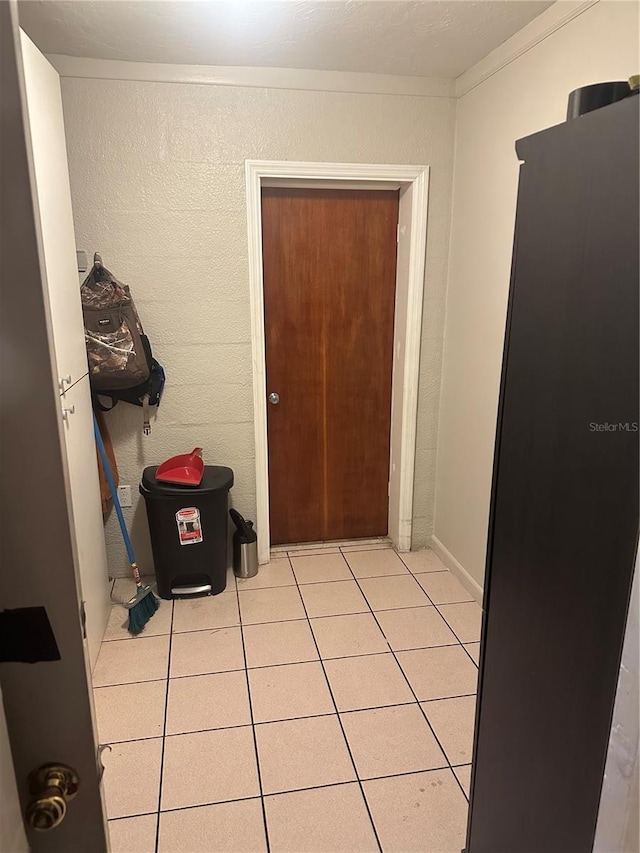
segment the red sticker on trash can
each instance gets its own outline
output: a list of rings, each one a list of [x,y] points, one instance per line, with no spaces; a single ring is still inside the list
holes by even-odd
[[[176,514],[176,520],[178,529],[180,544],[185,545],[199,543],[203,541],[203,534],[200,517],[200,513],[198,509],[194,507],[180,509]]]

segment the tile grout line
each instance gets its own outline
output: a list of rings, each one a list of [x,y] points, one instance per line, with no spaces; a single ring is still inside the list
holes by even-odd
[[[234,624],[195,629],[187,631],[174,631],[138,637],[105,638],[102,643],[132,642],[166,636],[170,633],[180,636],[180,635],[215,631],[239,627],[239,623]],[[379,608],[379,612],[390,612],[402,609],[417,609],[423,607],[437,607],[433,603],[410,605],[406,607],[384,608]],[[290,619],[278,619],[262,622],[246,623],[246,627],[284,622],[304,621],[304,618],[297,617]],[[319,619],[332,618],[336,616],[349,616],[367,614],[369,609],[364,610],[323,616],[313,616],[309,619]],[[297,584],[292,584],[287,587],[266,587],[258,591],[267,591],[273,589],[293,589]],[[340,581],[329,581],[320,583],[350,583],[351,579]],[[315,586],[319,584],[301,584],[303,588],[309,586]],[[460,603],[474,603],[472,602],[450,602],[447,604]],[[369,580],[373,578],[361,578],[361,580]],[[387,577],[399,577],[397,575]]]
[[[270,851],[270,844],[262,777],[255,724],[249,674],[244,636],[242,617],[242,611],[240,605],[240,592],[238,588],[237,580],[234,574],[234,582],[239,619],[240,619],[240,632],[243,654],[245,679],[249,706],[251,727],[253,740],[259,789],[259,793],[265,837],[266,849],[267,853]]]
[[[479,665],[471,655],[465,647],[464,642],[460,638],[452,626],[447,620],[445,615],[440,611],[440,607],[438,605],[434,605],[437,611],[441,617],[443,619],[462,647],[464,651],[471,660],[477,670],[479,667]],[[477,602],[457,602],[460,603],[476,603],[477,606]],[[470,642],[480,642],[475,640],[473,641],[467,641]]]
[[[308,615],[306,605],[298,584],[296,579],[296,585],[306,617],[307,623],[313,639],[330,696],[335,709],[336,718],[337,718],[348,754],[352,764],[357,783],[359,787],[363,802],[365,806],[379,851],[383,853],[383,849],[373,817],[364,790],[346,733],[344,727],[333,692],[312,626],[311,621]],[[291,558],[288,557],[292,569]],[[345,559],[343,554],[341,558]]]
[[[467,766],[471,767],[470,763],[466,765],[453,765],[452,768],[453,773],[459,785],[462,789],[468,804],[470,803],[470,798],[463,786],[455,770]]]
[[[223,726],[214,726],[209,728],[166,733],[166,739],[177,737],[188,734],[198,734],[213,731],[227,731],[239,728],[249,728],[251,723]],[[410,706],[416,704],[416,699],[405,702],[397,702],[390,705],[377,705],[360,708],[355,708],[338,711],[339,715],[347,715],[367,711],[371,711]],[[254,722],[255,727],[265,726],[274,723],[290,722],[314,719],[327,716],[334,716],[334,711],[317,714],[312,714],[304,716],[290,717]],[[159,740],[163,736],[149,735],[151,736],[109,741],[110,745],[125,743],[132,743],[150,740]],[[420,701],[423,705],[432,702],[445,702],[452,699],[468,698],[477,694],[471,693]],[[315,664],[320,663],[319,659],[311,662]],[[236,672],[243,672],[243,670],[237,670]]]
[[[241,623],[247,627],[284,622],[304,621],[304,618],[317,619],[330,618],[334,616],[342,616],[359,615],[369,612],[370,607],[367,602],[367,608],[363,610],[337,614],[329,614],[325,616],[297,617],[286,619],[276,619],[258,622]],[[217,631],[229,628],[238,628],[240,623],[195,629],[188,631],[173,631],[172,633],[179,636],[186,634]],[[386,608],[379,608],[379,612],[390,612],[403,609],[417,609],[423,607],[436,607],[429,601],[425,604]],[[160,634],[136,638],[130,638],[132,641],[150,639],[164,636],[168,636],[169,632]],[[296,583],[286,587],[267,587],[257,591],[268,591],[272,589],[292,589],[296,587],[300,588]],[[112,643],[117,642],[128,642],[129,638],[117,638],[103,641]],[[341,581],[330,581],[321,583],[350,583],[352,579]],[[302,588],[309,586],[315,586],[319,584],[302,584]],[[398,577],[398,575],[378,576],[379,577]],[[363,578],[360,580],[369,580],[378,578]],[[452,602],[457,603],[474,603],[472,602]]]
[[[363,592],[360,581],[367,578],[356,578],[348,561],[348,554],[341,554],[357,586],[369,609],[352,614],[334,614],[312,618],[308,615],[301,588],[314,584],[299,584],[296,577],[296,583],[288,586],[295,586],[303,606],[305,617],[301,619],[289,620],[280,620],[263,623],[252,623],[256,625],[265,624],[278,624],[283,622],[302,621],[309,626],[319,660],[305,661],[298,661],[282,664],[271,664],[267,666],[255,667],[251,669],[260,669],[271,668],[276,666],[295,665],[303,663],[315,663],[320,662],[332,699],[336,715],[341,726],[342,734],[356,774],[356,780],[358,784],[377,840],[377,830],[374,824],[362,784],[351,750],[342,722],[342,715],[367,710],[373,710],[378,707],[408,706],[414,704],[418,704],[427,723],[447,763],[446,767],[430,768],[426,772],[445,769],[451,770],[467,801],[468,797],[462,785],[455,772],[455,768],[462,767],[466,765],[452,765],[448,757],[432,727],[426,714],[399,662],[395,650],[391,648],[384,631],[378,621],[376,613],[371,606]],[[362,615],[366,613],[371,613],[388,646],[388,651],[369,653],[365,655],[347,655],[329,659],[346,659],[354,657],[374,656],[391,653],[399,667],[414,699],[410,702],[384,706],[376,706],[370,709],[353,709],[342,712],[338,710],[324,664],[325,660],[320,654],[313,629],[313,623],[314,619],[334,618],[336,616]],[[219,628],[205,628],[198,631],[176,632],[181,634],[218,631],[226,627],[232,628],[239,627],[243,646],[244,669],[236,670],[230,670],[233,672],[244,671],[247,684],[248,698],[251,715],[251,723],[254,740],[254,746],[256,753],[257,769],[260,785],[260,794],[267,845],[269,845],[268,830],[266,821],[265,796],[262,786],[259,756],[257,749],[256,726],[263,724],[256,723],[253,717],[253,713],[249,677],[249,669],[247,664],[246,649],[244,641],[244,627],[252,627],[252,625],[243,626],[240,608],[240,592],[234,578],[234,584],[236,595],[236,603],[240,620],[240,625],[226,626]],[[152,679],[141,682],[125,682],[125,684],[146,683],[166,680],[164,719],[160,771],[160,781],[158,799],[158,811],[144,814],[157,814],[156,831],[156,852],[158,848],[160,839],[159,835],[161,812],[161,801],[164,770],[165,745],[168,738],[174,736],[167,733],[168,706],[169,691],[171,678],[170,671],[172,642],[174,635],[175,604],[172,600],[171,626],[169,637],[168,669],[166,679]],[[389,608],[383,612],[391,612],[401,609],[418,609],[416,607],[433,606],[452,632],[456,639],[456,643],[443,644],[439,646],[431,646],[417,647],[416,651],[422,648],[451,647],[455,645],[461,645],[476,667],[477,665],[460,639],[441,612],[439,605],[433,604],[425,589],[418,583],[430,604],[413,606],[409,608]],[[312,790],[343,785],[352,784],[354,780],[349,780],[344,782],[329,783],[324,785],[318,785],[307,788],[294,789],[272,793],[276,796],[297,791]],[[394,778],[400,776],[405,776],[425,772],[424,770],[405,772],[370,778],[374,779]],[[265,725],[274,722],[282,722],[300,719],[312,719],[316,717],[328,716],[332,714],[318,714],[307,717],[288,718],[288,720],[272,720],[264,721]],[[196,677],[213,674],[222,674],[231,671],[225,670],[221,673],[199,673],[183,676],[177,676],[177,678]],[[195,804],[191,806],[165,810],[169,811],[178,811],[190,808],[197,808],[207,804]],[[217,802],[232,802],[250,800],[256,797],[245,797],[234,800],[222,800]],[[234,728],[240,728],[240,726],[226,726],[213,730],[222,730]],[[135,815],[127,815],[110,820],[124,820]],[[183,734],[192,734],[197,732],[176,732],[175,736]],[[458,697],[440,697],[440,701],[444,699],[456,698]],[[146,639],[164,636],[162,635],[154,635]],[[151,739],[149,738],[138,738],[133,741]],[[114,743],[125,743],[128,741],[114,741]],[[265,587],[264,589],[272,589],[280,587]],[[103,687],[117,686],[119,685],[103,685]],[[396,576],[380,575],[380,577],[391,577]],[[404,649],[400,651],[410,651],[414,649]],[[295,578],[295,571],[292,566],[292,571]],[[426,703],[437,700],[425,700]],[[471,696],[476,694],[462,694]],[[203,729],[202,731],[208,731],[211,729]],[[451,602],[455,603],[467,603],[465,602]],[[374,549],[367,549],[368,552]],[[288,558],[291,566],[291,560]],[[328,583],[333,581],[324,581]],[[103,688],[95,688],[99,690]]]
[[[215,675],[223,675],[245,671],[245,667],[239,667],[233,669],[213,670],[170,676],[168,680],[180,680],[188,678],[197,678]],[[95,692],[117,687],[122,687],[139,684],[147,684],[166,681],[164,678],[110,683],[94,687]],[[309,658],[311,659],[250,667],[246,667],[250,671],[267,669],[309,663],[317,663],[320,658]],[[326,661],[341,660],[347,660],[359,657],[372,657],[386,655],[390,651],[370,652],[351,655],[334,656],[321,658]],[[398,652],[419,651],[436,648],[444,648],[462,645],[456,637],[456,642],[406,648],[395,650]],[[286,620],[266,624],[286,624]],[[367,612],[351,615],[369,615]],[[478,666],[472,658],[473,665]],[[230,626],[238,629],[241,626]],[[333,617],[320,617],[324,619]],[[394,703],[398,705],[407,703]],[[375,706],[379,708],[388,706]],[[379,612],[389,612],[387,611],[375,611]],[[306,620],[294,620],[298,621],[308,621]]]
[[[466,647],[466,645],[470,645],[473,643],[477,643],[479,646],[479,641],[473,641],[470,643],[463,643],[461,644],[474,665],[479,671],[479,657],[477,662],[473,656],[472,656],[470,652]],[[479,654],[479,649],[478,652]]]
[[[260,799],[256,796],[251,796],[195,804],[165,809],[163,813],[171,813],[232,803],[243,802]],[[349,780],[336,782],[275,792],[265,796],[272,797],[280,797],[288,794],[321,790],[328,788],[340,787],[354,784],[356,780]],[[410,771],[368,778],[362,781],[377,781],[421,774],[421,773],[449,769],[448,764],[425,771],[425,770]],[[142,812],[134,814],[113,818],[109,822],[123,821],[138,817],[155,815],[157,812]],[[458,769],[471,765],[465,764],[453,766]]]
[[[374,613],[391,613],[401,610],[414,610],[433,607],[441,617],[455,638],[455,642],[413,646],[394,650],[398,652],[413,651],[462,645],[466,653],[478,669],[478,664],[465,646],[480,644],[477,640],[462,641],[455,632],[453,628],[439,610],[439,605],[418,605],[408,607],[398,608],[370,610]],[[251,623],[243,627],[251,628],[267,625],[287,624],[293,622],[313,622],[326,619],[369,615],[369,610],[344,614],[332,614],[323,616],[282,620],[260,623]],[[232,669],[212,670],[170,676],[171,679],[190,678],[244,671],[244,666]],[[114,687],[156,682],[166,680],[162,678],[150,678],[96,685],[93,690],[101,690]],[[240,629],[241,625],[229,625],[227,626],[203,628],[190,631],[173,633],[172,636],[185,636],[189,634],[214,633],[221,630]],[[306,660],[301,660],[247,667],[250,671],[282,666],[316,662],[319,658],[310,658]],[[342,660],[354,657],[371,657],[389,653],[387,650],[382,652],[364,652],[352,655],[345,655],[325,656],[323,660]],[[160,634],[147,638],[152,639],[170,635]],[[117,640],[106,640],[102,642],[116,642]],[[457,603],[474,603],[472,602],[453,602]]]
[[[373,578],[361,577],[356,576],[348,561],[348,555],[342,554],[357,585],[359,590],[365,601],[370,613],[374,615],[375,620],[382,631],[374,612],[387,612],[395,610],[409,609],[420,607],[431,606],[437,609],[436,606],[426,591],[422,586],[408,567],[404,563],[395,549],[392,549],[394,553],[408,569],[407,573],[400,574],[382,575],[374,576],[374,578],[401,577],[410,576],[414,581],[417,587],[425,596],[428,603],[425,605],[413,605],[409,607],[381,608],[375,611],[368,600],[364,591],[360,583],[361,580],[368,580]],[[457,636],[456,639],[460,642]]]
[[[248,586],[243,583],[242,587],[237,587],[238,592],[259,592],[267,589],[282,588],[291,588],[296,585],[305,586],[348,581],[352,578],[337,578],[326,580],[318,580],[303,582],[296,579],[294,583],[281,583],[276,582],[268,586]],[[382,574],[368,575],[361,576],[361,579],[371,579],[381,577],[411,576],[415,578],[416,574],[426,574],[428,575],[450,573],[447,569],[416,573],[415,574],[403,564],[405,570],[399,572],[395,571]],[[326,556],[341,557],[346,558],[348,554],[353,552],[347,552],[347,554],[337,553]],[[476,599],[468,599],[462,602],[447,602],[450,603],[461,603],[474,602]],[[295,569],[291,563],[292,571],[295,577]],[[324,556],[326,555],[310,555],[313,556]],[[286,558],[290,560],[295,558]]]
[[[167,669],[164,715],[160,767],[160,774],[158,794],[158,804],[156,826],[155,853],[158,853],[159,848],[160,830],[161,803],[164,773],[164,766],[167,722],[169,702],[170,669],[171,663],[172,632],[175,606],[172,598],[171,603],[171,612],[169,640],[168,648]]]
[[[275,561],[289,559],[306,556],[345,556],[350,553],[367,553],[380,550],[391,551],[396,554],[411,575],[447,573],[453,576],[449,569],[443,565],[443,568],[436,569],[418,570],[412,569],[403,559],[400,552],[398,552],[391,546],[378,548],[372,548],[345,550],[341,547],[337,547],[335,551],[324,553],[290,552],[292,553],[284,552],[276,557]],[[111,592],[113,594],[116,582],[120,580],[131,580],[126,576],[122,577],[116,577],[110,580],[112,585]],[[147,580],[152,584],[156,584],[155,575],[146,575],[142,577],[143,584]],[[127,599],[117,601],[111,600],[111,604],[124,606]],[[332,581],[314,581],[311,583],[317,583],[330,582]],[[236,583],[236,589],[242,590]],[[472,597],[469,601],[476,601]],[[231,570],[228,570],[230,574],[233,574]],[[272,586],[279,586],[277,583]],[[270,562],[274,562],[273,558]],[[295,584],[288,584],[292,586]]]
[[[464,644],[440,610],[440,605],[463,603],[474,603],[479,606],[482,613],[482,607],[473,597],[469,601],[459,602],[441,602],[439,606],[429,597],[440,616],[445,622],[475,666],[478,670],[479,665],[466,648]],[[413,574],[412,570],[399,553],[393,549],[399,558],[408,569]],[[453,577],[453,574],[445,566],[445,570]],[[433,572],[425,572],[428,574],[433,574]],[[468,641],[471,642],[479,642],[477,641]],[[424,589],[420,583],[418,584]],[[419,574],[425,574],[424,572]]]
[[[259,757],[257,749],[256,726],[261,724],[254,722],[249,677],[249,669],[247,663],[246,650],[244,640],[244,627],[250,627],[263,624],[277,624],[295,621],[304,621],[310,628],[316,651],[319,659],[307,662],[320,662],[328,686],[343,735],[356,775],[373,828],[377,839],[377,831],[371,815],[354,759],[342,724],[341,715],[364,710],[372,710],[374,709],[353,709],[342,712],[338,710],[328,678],[324,664],[324,659],[320,654],[313,629],[313,621],[317,619],[334,618],[338,616],[362,615],[368,613],[372,615],[388,646],[388,651],[371,653],[364,655],[347,655],[332,659],[346,659],[353,657],[373,656],[391,653],[399,667],[415,701],[420,707],[423,715],[436,740],[447,762],[447,768],[453,771],[454,767],[449,760],[423,709],[421,703],[412,687],[399,662],[394,649],[390,645],[376,615],[361,587],[360,581],[368,579],[356,577],[348,561],[348,554],[340,552],[340,556],[344,559],[350,573],[366,603],[368,609],[350,614],[333,614],[311,618],[308,614],[302,593],[302,589],[316,584],[299,584],[291,562],[291,558],[287,556],[296,584],[289,584],[290,588],[295,586],[303,606],[305,616],[301,619],[278,620],[262,623],[255,623],[245,626],[242,620],[240,608],[240,591],[233,577],[236,596],[236,604],[240,621],[240,625],[224,626],[213,628],[204,628],[196,631],[174,632],[175,608],[174,601],[170,602],[172,609],[171,613],[168,650],[168,666],[166,679],[151,679],[135,682],[124,682],[124,684],[149,683],[160,681],[166,681],[164,720],[161,757],[156,830],[156,852],[159,844],[160,813],[164,772],[165,748],[167,738],[173,736],[167,733],[168,706],[170,683],[171,679],[170,674],[171,656],[173,636],[191,633],[215,632],[226,627],[232,628],[239,627],[243,646],[244,669],[230,671],[235,672],[244,671],[247,682],[248,697],[251,714],[251,723],[254,740],[254,746],[256,753],[257,769],[260,786],[260,795],[263,811],[263,818],[265,825],[265,833],[268,833],[266,821],[266,811],[264,801],[265,796],[262,786]],[[444,647],[456,645],[460,645],[476,667],[477,665],[459,637],[441,612],[440,605],[434,604],[428,594],[411,571],[407,572],[412,576],[427,599],[428,604],[416,605],[406,608],[384,608],[382,612],[392,612],[403,609],[417,609],[418,607],[433,606],[452,632],[456,639],[456,643],[443,644],[435,647]],[[263,667],[255,667],[251,669],[263,669],[277,666],[294,665],[308,661],[296,661],[288,664],[273,664]],[[179,676],[175,678],[196,677],[206,675],[223,673],[208,673],[196,673],[192,675]],[[311,786],[315,788],[328,787],[332,785],[349,784],[349,782],[331,783],[329,785]],[[329,716],[322,714],[309,717],[292,718],[288,719],[311,719],[315,717]],[[454,771],[454,775],[466,798],[467,794]],[[108,687],[121,686],[116,684],[110,684],[95,688],[99,690]],[[166,635],[159,634],[140,639],[155,639]],[[394,550],[393,549],[366,549],[366,553],[381,550]],[[227,726],[214,730],[221,730],[233,728],[239,728],[239,726]],[[372,577],[396,577],[399,575],[375,575]],[[412,775],[408,773],[388,774],[390,776]],[[265,725],[274,722],[284,722],[285,720],[271,721],[264,721]],[[407,703],[395,703],[395,705],[411,705],[414,701]],[[274,589],[283,587],[264,587],[263,589]],[[133,741],[146,740],[151,738],[138,738]],[[318,583],[330,583],[336,581],[319,581]],[[191,734],[194,732],[181,732],[176,734]],[[132,741],[114,741],[114,743],[124,743]],[[112,820],[126,819],[127,815]],[[436,648],[433,646],[417,647],[419,648]],[[176,811],[181,809],[169,809],[166,811]],[[395,707],[387,705],[374,707]],[[197,804],[186,808],[196,807],[201,804]],[[404,649],[401,651],[410,651],[414,649]],[[447,699],[456,697],[439,697]],[[432,770],[445,768],[429,768]],[[270,843],[267,835],[267,845]],[[468,603],[466,602],[451,602],[455,603]],[[427,703],[434,700],[425,700]],[[410,771],[413,772],[426,772],[424,771]],[[476,694],[463,694],[467,696]],[[241,799],[254,799],[250,797]],[[201,731],[209,731],[208,728]],[[385,777],[373,777],[377,778],[387,778]],[[278,793],[289,793],[285,791]],[[431,571],[425,574],[432,574]],[[113,639],[106,642],[113,642]],[[229,672],[228,669],[222,672]],[[401,576],[406,576],[403,572]]]
[[[399,553],[394,547],[394,551],[398,557],[401,561],[407,568],[412,574],[422,574],[426,573],[428,574],[435,573],[432,571],[414,572],[409,565],[403,558],[400,551]],[[446,567],[442,561],[438,559],[442,564],[444,568],[433,570],[436,572],[448,571],[450,575],[451,574],[450,570]],[[404,553],[413,553],[410,551],[408,552],[401,552]],[[421,553],[419,552],[412,552],[415,553]],[[423,549],[426,550],[431,550],[429,549]]]
[[[374,611],[362,589],[360,581],[368,579],[356,577],[348,561],[348,554],[340,552],[340,556],[344,559],[350,573],[367,605],[368,610],[362,611],[352,614],[333,614],[311,618],[308,614],[301,590],[307,586],[312,586],[316,583],[328,583],[336,581],[321,581],[310,584],[300,584],[295,575],[295,570],[291,566],[293,575],[296,580],[296,584],[290,584],[289,587],[295,586],[302,603],[305,617],[301,619],[289,620],[280,620],[263,623],[252,623],[256,625],[265,624],[277,624],[295,621],[303,621],[309,626],[318,656],[318,660],[308,661],[298,661],[282,664],[271,664],[267,666],[255,667],[251,669],[263,669],[277,666],[294,665],[305,663],[315,663],[320,662],[331,696],[336,714],[341,727],[344,740],[353,765],[361,792],[376,838],[378,840],[377,832],[362,785],[362,781],[369,781],[369,779],[361,780],[358,772],[342,722],[342,715],[367,710],[373,710],[378,707],[382,708],[418,704],[427,723],[447,763],[446,767],[431,768],[427,771],[422,770],[405,773],[398,773],[377,777],[370,777],[374,779],[394,778],[400,776],[404,776],[444,769],[450,769],[453,773],[454,777],[467,801],[468,797],[455,771],[456,768],[462,767],[469,763],[453,765],[434,731],[426,714],[398,660],[396,652],[390,645],[376,615],[378,611]],[[414,699],[412,702],[375,706],[370,709],[353,709],[339,712],[324,665],[325,660],[320,654],[313,629],[313,620],[318,619],[335,618],[336,616],[363,615],[367,613],[371,613],[389,648],[387,652],[376,652],[363,655],[347,655],[329,659],[348,659],[353,657],[376,656],[391,653],[399,667]],[[158,807],[157,812],[143,813],[157,815],[156,825],[155,848],[157,853],[160,841],[159,831],[160,827],[162,794],[164,775],[165,748],[168,738],[174,736],[167,732],[169,691],[170,687],[171,658],[173,637],[177,634],[181,635],[190,633],[211,632],[222,630],[226,627],[232,628],[239,627],[243,646],[244,669],[236,670],[230,672],[239,672],[244,671],[247,684],[248,698],[251,716],[251,722],[260,788],[260,796],[263,813],[267,850],[269,845],[268,830],[266,820],[265,797],[262,786],[260,763],[257,747],[256,726],[263,724],[254,721],[253,714],[249,676],[244,638],[244,627],[252,627],[252,625],[243,626],[240,608],[240,591],[234,577],[234,587],[236,595],[236,604],[240,621],[240,625],[226,626],[219,628],[206,628],[195,631],[178,632],[174,633],[175,609],[174,601],[169,602],[171,606],[171,612],[168,648],[167,671],[166,679],[151,679],[139,682],[127,682],[123,684],[150,683],[161,681],[166,681],[164,719],[160,767],[160,773],[158,797]],[[458,635],[441,612],[440,607],[448,604],[473,603],[473,601],[465,602],[445,602],[441,605],[433,603],[427,592],[418,581],[419,586],[429,602],[427,605],[416,605],[409,608],[389,608],[381,612],[392,612],[403,609],[415,609],[419,607],[432,606],[448,626],[456,639],[456,643],[449,643],[438,646],[431,646],[417,647],[416,651],[423,648],[451,647],[455,645],[460,645],[476,667],[478,666]],[[338,782],[279,792],[274,792],[273,796],[300,791],[350,784],[355,780],[349,780],[345,782]],[[264,721],[265,725],[274,722],[282,722],[300,719],[311,719],[324,716],[328,716],[332,714],[318,714],[313,716],[290,718],[286,720],[274,720]],[[230,670],[226,670],[221,673],[197,673],[193,675],[177,676],[176,678],[196,677],[214,674],[223,674]],[[178,811],[188,808],[196,808],[206,804],[195,804],[191,806],[165,810],[169,811]],[[246,797],[235,800],[223,800],[218,802],[231,802],[255,799],[255,797]],[[132,741],[115,741],[112,743],[125,743],[151,739],[153,738],[137,738]],[[427,704],[431,701],[439,701],[456,698],[447,696],[436,700],[424,700]],[[110,820],[123,820],[136,815],[125,815]],[[227,726],[212,730],[221,730],[237,728],[242,726]],[[140,639],[150,639],[159,638],[166,635],[159,634]],[[104,685],[95,689],[98,690],[121,685]],[[375,575],[372,577],[396,577],[399,575]],[[393,550],[391,549],[366,549],[366,553],[380,550]],[[197,732],[176,732],[175,736],[183,734],[193,734]],[[266,587],[263,589],[273,589],[282,587]],[[400,651],[411,651],[415,649],[403,649]],[[476,694],[462,694],[467,697]],[[291,565],[291,558],[287,558]],[[416,577],[409,571],[416,581]],[[203,729],[202,731],[208,731],[211,729]],[[469,640],[469,643],[478,642]]]
[[[390,644],[388,643],[392,655],[418,705],[418,706],[442,753],[448,765],[448,767],[466,800],[466,793],[453,769],[453,767],[445,750],[430,722],[409,680],[396,655],[396,652],[392,649]],[[366,596],[354,574],[354,578],[362,595],[363,595],[369,606],[370,612],[379,628],[386,640],[386,635],[376,616],[376,614],[371,607]],[[427,597],[428,597],[426,591],[422,590]],[[421,584],[416,584],[422,589]],[[462,642],[458,644],[462,647]],[[442,697],[446,699],[450,697]]]
[[[445,615],[441,612],[440,607],[455,604],[475,604],[480,607],[475,599],[459,602],[441,602],[438,604],[432,599],[398,552],[394,548],[393,550],[396,555],[406,567],[418,586],[427,597],[430,605],[434,607],[440,616],[454,635],[466,654],[478,669],[478,665],[465,647],[463,642],[447,619]],[[349,565],[354,578],[371,611],[375,619],[375,612],[388,612],[381,609],[374,611],[360,585],[359,580],[366,580],[366,578],[358,578]],[[440,573],[441,570],[434,572],[422,572],[418,574],[430,574]],[[444,571],[453,577],[452,573],[445,567]],[[384,575],[380,577],[395,577],[399,575]],[[404,608],[390,608],[393,609],[406,609]],[[343,555],[348,562],[347,556]],[[477,641],[468,641],[471,642],[479,642]],[[377,618],[376,621],[379,625]]]

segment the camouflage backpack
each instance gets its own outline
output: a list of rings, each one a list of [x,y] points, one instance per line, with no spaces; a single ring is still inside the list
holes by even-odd
[[[144,332],[129,287],[119,282],[96,255],[93,267],[81,286],[81,294],[90,382],[95,402],[102,411],[107,411],[121,400],[142,406],[144,410],[144,434],[151,432],[147,406],[159,405],[164,383],[164,370],[153,357],[149,341]],[[106,406],[99,401],[98,396],[111,398],[112,406]]]

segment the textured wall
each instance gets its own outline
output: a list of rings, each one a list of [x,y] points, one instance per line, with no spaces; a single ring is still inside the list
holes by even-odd
[[[255,487],[244,159],[255,159],[430,164],[431,170],[424,322],[421,365],[414,518],[414,547],[426,545],[432,528],[439,392],[456,103],[451,99],[63,78],[62,86],[77,244],[79,249],[101,252],[107,266],[133,289],[142,320],[168,377],[165,395],[150,437],[141,436],[141,410],[121,403],[109,419],[123,482],[134,485],[134,508],[125,510],[143,570],[152,565],[144,509],[138,502],[136,485],[143,467],[201,444],[207,464],[227,464],[235,470],[234,506],[255,518]],[[109,565],[114,575],[126,575],[128,568],[114,517],[106,525]]]
[[[623,80],[636,73],[639,65],[638,36],[638,4],[623,2],[599,2],[459,99],[457,110],[455,170],[450,258],[437,473],[435,536],[478,584],[483,581],[496,418],[513,238],[519,165],[514,146],[517,139],[565,120],[568,93],[577,87],[605,80]]]

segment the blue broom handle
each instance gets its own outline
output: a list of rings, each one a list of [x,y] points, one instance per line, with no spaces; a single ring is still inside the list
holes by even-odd
[[[120,504],[115,484],[100,431],[96,416],[94,411],[93,416],[95,438],[104,471],[109,487],[114,506],[121,530],[130,563],[135,566],[136,562],[131,541],[128,532]]]

